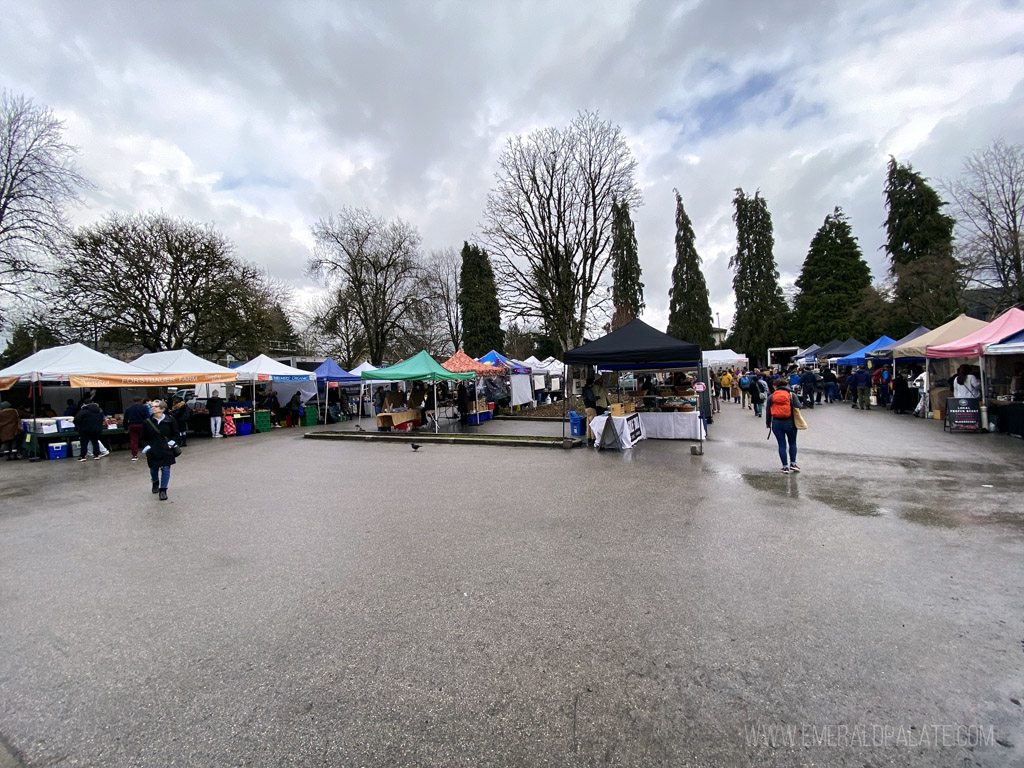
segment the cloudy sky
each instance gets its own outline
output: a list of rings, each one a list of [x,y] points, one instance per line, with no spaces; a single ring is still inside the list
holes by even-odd
[[[937,182],[958,175],[963,157],[997,138],[1024,144],[1024,4],[1015,1],[889,0],[764,2],[759,0],[493,2],[367,1],[293,2],[0,0],[0,87],[50,106],[65,123],[68,139],[81,148],[80,165],[97,187],[75,216],[79,224],[95,221],[109,211],[155,210],[214,224],[238,243],[239,253],[291,284],[300,300],[317,289],[303,273],[312,223],[346,205],[364,207],[385,218],[399,216],[418,227],[426,251],[474,240],[505,140],[547,126],[563,127],[582,109],[621,126],[637,159],[644,204],[634,214],[648,307],[644,319],[662,328],[666,323],[674,231],[674,188],[678,188],[694,225],[715,312],[727,326],[733,306],[728,260],[735,246],[731,201],[735,187],[763,193],[774,220],[777,259],[784,283],[796,278],[813,234],[836,205],[845,208],[876,280],[885,274],[882,186],[890,154]]]

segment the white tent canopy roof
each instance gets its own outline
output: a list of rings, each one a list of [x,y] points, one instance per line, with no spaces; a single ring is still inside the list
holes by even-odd
[[[288,382],[307,381],[316,381],[316,374],[311,371],[306,371],[288,366],[261,354],[255,358],[232,369],[238,376],[238,380],[247,382],[260,381]]]
[[[723,367],[749,364],[748,357],[729,349],[724,350],[710,350],[702,352],[702,358],[704,366],[709,367]]]
[[[0,371],[0,388],[8,388],[14,384],[39,381],[54,382],[68,382],[72,376],[140,376],[140,370],[130,364],[109,356],[78,343],[42,350]]]
[[[185,374],[194,373],[213,373],[234,374],[238,372],[199,357],[187,349],[181,349],[145,354],[133,361],[132,365],[148,372]]]
[[[373,371],[379,369],[366,361],[350,371],[354,375],[358,376],[365,371]],[[370,383],[372,389],[372,385],[380,385],[382,384],[389,385],[397,382],[393,380],[371,380]]]

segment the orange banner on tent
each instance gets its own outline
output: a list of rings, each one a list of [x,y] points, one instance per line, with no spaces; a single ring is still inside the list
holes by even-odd
[[[230,373],[166,374],[152,373],[141,373],[137,375],[73,375],[69,376],[69,382],[72,387],[88,388],[101,387],[158,386],[185,386],[197,384],[235,382],[238,374]]]

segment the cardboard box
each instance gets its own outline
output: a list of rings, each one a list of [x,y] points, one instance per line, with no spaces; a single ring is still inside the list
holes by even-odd
[[[609,407],[609,413],[613,416],[625,416],[624,405],[621,403],[612,403]]]
[[[626,414],[635,412],[636,406],[635,401],[629,401],[624,404],[624,410]]]

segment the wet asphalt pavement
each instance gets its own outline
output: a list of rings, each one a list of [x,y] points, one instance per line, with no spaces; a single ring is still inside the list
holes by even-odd
[[[242,438],[192,441],[173,473],[168,503],[150,494],[147,467],[119,453],[99,462],[0,463],[0,741],[0,760],[47,766],[1024,766],[1024,442],[1000,435],[945,435],[938,423],[833,405],[807,412],[810,429],[799,436],[801,475],[781,475],[776,445],[753,414],[729,403],[711,429],[704,456],[691,456],[689,442],[646,441],[629,453],[429,444],[414,454],[406,445],[303,440],[299,429]],[[490,422],[476,431],[522,432],[522,422]],[[556,424],[539,427],[540,434],[561,434]]]

